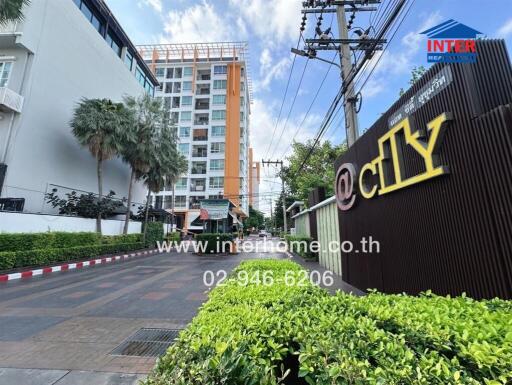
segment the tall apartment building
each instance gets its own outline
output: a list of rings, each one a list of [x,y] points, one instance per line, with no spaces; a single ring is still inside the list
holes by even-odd
[[[45,209],[44,194],[56,187],[62,191],[73,189],[91,192],[97,192],[96,162],[87,149],[80,146],[72,134],[70,124],[76,104],[83,98],[107,98],[120,102],[124,95],[137,96],[147,92],[152,94],[158,82],[103,0],[33,0],[24,10],[24,22],[0,25],[0,189],[2,198],[21,198],[25,200],[24,211],[39,212]],[[119,158],[104,162],[104,191],[114,190],[119,197],[127,195],[130,169]],[[134,189],[134,202],[144,202],[145,187],[139,182]]]
[[[251,193],[249,151],[250,111],[251,88],[248,73],[248,44],[243,42],[236,43],[212,43],[149,45],[139,46],[139,51],[155,74],[160,84],[156,91],[156,97],[161,99],[170,112],[171,117],[177,125],[180,151],[188,160],[188,171],[174,184],[174,210],[177,216],[177,227],[193,231],[203,230],[199,218],[201,201],[222,197],[229,200],[238,220],[248,215],[248,209]],[[169,211],[172,206],[173,186],[167,186],[165,190],[154,195],[155,206]]]

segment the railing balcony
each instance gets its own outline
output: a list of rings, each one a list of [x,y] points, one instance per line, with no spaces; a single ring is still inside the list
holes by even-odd
[[[195,119],[194,121],[194,125],[208,125],[209,123],[209,119],[202,118],[200,119]]]
[[[190,191],[193,192],[201,192],[205,191],[205,185],[192,185]]]
[[[211,80],[211,75],[209,74],[205,74],[201,75],[198,75],[197,78],[198,81],[206,81]]]
[[[202,158],[207,157],[207,150],[203,151],[193,151],[192,153],[192,157],[198,158]]]
[[[206,174],[207,171],[206,168],[192,168],[191,173],[194,174]]]
[[[196,103],[195,108],[197,110],[209,110],[209,107],[210,109],[209,103]]]
[[[0,87],[0,109],[4,111],[11,112],[11,111],[21,113],[24,101],[23,97],[10,89],[6,87]]]
[[[209,95],[210,93],[210,88],[199,88],[199,86],[196,90],[196,94],[199,95]]]
[[[13,34],[17,33],[17,30],[18,22],[6,22],[8,23],[2,24],[0,22],[0,34],[4,35],[7,34]]]

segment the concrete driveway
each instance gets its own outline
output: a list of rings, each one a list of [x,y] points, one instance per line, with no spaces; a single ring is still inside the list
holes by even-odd
[[[203,273],[208,270],[215,272],[222,269],[228,272],[243,260],[255,258],[287,258],[284,254],[277,253],[273,247],[257,252],[226,256],[200,256],[176,252],[159,254],[109,265],[100,265],[86,269],[59,273],[22,280],[0,283],[0,385],[78,385],[83,384],[92,385],[135,384],[149,372],[154,365],[156,357],[113,355],[112,351],[141,328],[183,329],[195,315],[199,307],[206,299],[207,288],[203,282]]]

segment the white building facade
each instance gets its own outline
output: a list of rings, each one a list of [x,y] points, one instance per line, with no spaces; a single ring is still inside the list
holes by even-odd
[[[24,11],[24,22],[0,26],[0,176],[1,198],[24,198],[24,211],[34,213],[47,211],[48,206],[44,201],[44,194],[56,188],[62,191],[74,190],[97,193],[96,161],[87,149],[80,146],[71,131],[70,122],[77,104],[84,98],[107,98],[120,103],[125,95],[138,96],[146,92],[153,93],[157,81],[106,5],[103,0],[33,0]],[[118,158],[104,162],[104,191],[113,190],[118,198],[127,195],[130,168]],[[138,183],[134,189],[134,201],[143,203],[146,189]]]
[[[195,231],[202,229],[198,221],[201,200],[223,197],[230,200],[236,207],[234,211],[241,217],[247,216],[250,196],[250,164],[249,160],[250,108],[251,89],[246,59],[247,51],[247,43],[240,43],[213,43],[150,45],[139,46],[140,52],[160,83],[155,95],[163,101],[178,129],[180,151],[188,159],[188,171],[174,183],[174,208],[173,204],[173,186],[169,185],[162,191],[154,195],[155,207],[169,210],[173,209],[177,216],[177,227]]]

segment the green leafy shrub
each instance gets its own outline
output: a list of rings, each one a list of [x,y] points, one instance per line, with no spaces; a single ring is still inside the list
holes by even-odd
[[[0,269],[7,269],[15,267],[38,266],[46,265],[58,262],[91,258],[106,254],[135,250],[144,248],[142,242],[128,243],[104,244],[90,245],[55,249],[41,249],[13,252],[0,252]]]
[[[179,232],[174,232],[166,235],[165,240],[173,244],[181,242],[181,237]]]
[[[180,335],[176,342],[158,362],[156,368],[146,381],[146,385],[251,384],[266,385],[284,384],[425,385],[464,385],[468,384],[505,385],[512,379],[512,324],[511,301],[476,301],[465,297],[455,298],[434,296],[428,293],[418,297],[372,293],[365,297],[357,297],[339,292],[334,296],[306,281],[300,286],[300,280],[289,281],[290,275],[297,277],[305,273],[298,265],[288,261],[257,260],[245,262],[232,272],[225,282],[210,292],[209,299],[188,327]],[[265,284],[264,274],[273,276],[271,284]]]
[[[233,242],[234,238],[232,234],[220,233],[205,233],[201,234],[198,234],[194,237],[199,244],[199,249],[203,252],[208,254],[217,253],[230,252],[230,248],[226,244]]]
[[[164,231],[162,222],[147,222],[146,225],[147,226],[146,233],[146,242],[145,242],[147,247],[152,247],[156,246],[156,242],[159,241],[163,241],[164,237]]]
[[[0,233],[0,252],[5,251],[11,251],[15,252],[35,249],[54,248],[81,246],[92,244],[97,244],[99,241],[99,234],[92,232],[48,232],[44,233]]]
[[[142,234],[140,233],[135,233],[133,234],[127,234],[108,236],[102,236],[101,241],[102,244],[116,244],[135,243],[142,242]]]
[[[285,240],[291,252],[298,254],[304,258],[309,259],[315,259],[316,255],[311,251],[311,246],[312,238],[303,236],[285,235]]]
[[[14,252],[0,252],[0,270],[5,270],[13,268],[15,266],[16,258],[16,253]]]

